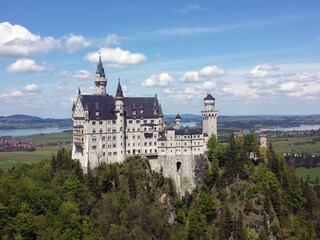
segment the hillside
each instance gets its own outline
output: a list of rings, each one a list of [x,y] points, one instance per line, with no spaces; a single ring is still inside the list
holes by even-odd
[[[38,117],[26,115],[18,114],[4,117],[6,116],[0,116],[0,130],[15,129],[20,129],[37,128],[58,127],[71,127],[72,125],[72,120],[70,119],[57,119],[47,118],[45,119]]]
[[[84,175],[78,163],[71,160],[69,152],[62,149],[51,159],[32,165],[19,165],[8,172],[0,172],[0,238],[29,239],[45,239],[49,236],[53,239],[320,239],[320,192],[317,183],[313,188],[295,176],[292,169],[286,165],[283,158],[270,149],[264,149],[260,151],[252,135],[248,135],[244,138],[231,139],[228,144],[219,145],[214,138],[210,139],[208,157],[199,158],[195,173],[197,178],[198,186],[191,194],[186,194],[182,199],[176,194],[171,180],[163,177],[161,173],[152,172],[147,161],[139,157],[129,158],[124,163],[104,165]],[[261,159],[255,162],[248,157],[253,150]]]
[[[320,115],[300,115],[292,116],[264,115],[242,116],[222,116],[224,115],[218,117],[218,125],[219,131],[223,137],[231,135],[230,133],[240,128],[249,129],[253,131],[260,128],[281,127],[290,127],[304,125],[320,124]],[[64,119],[44,118],[33,116],[18,114],[5,117],[0,115],[0,129],[15,129],[32,128],[55,127],[72,127],[72,119],[68,118]],[[201,123],[202,119],[201,115],[191,114],[180,114],[183,123],[196,122]],[[164,115],[164,122],[173,122],[176,115]]]

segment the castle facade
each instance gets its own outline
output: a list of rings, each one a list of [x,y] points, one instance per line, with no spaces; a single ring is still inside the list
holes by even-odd
[[[156,96],[152,97],[124,97],[119,79],[115,97],[106,93],[107,80],[100,56],[95,78],[96,94],[92,95],[83,95],[79,89],[77,99],[72,108],[73,132],[73,141],[72,158],[79,161],[84,169],[97,167],[104,162],[109,163],[120,162],[124,161],[127,157],[137,155],[148,158],[153,170],[158,171],[162,170],[164,175],[173,179],[177,187],[184,190],[191,190],[194,186],[193,171],[195,157],[204,153],[206,149],[206,143],[209,137],[213,134],[217,135],[217,119],[218,113],[214,108],[215,100],[209,93],[204,99],[205,109],[201,111],[203,122],[203,129],[192,127],[184,127],[181,118],[178,113],[173,123],[165,124],[163,120],[163,114],[161,106]]]

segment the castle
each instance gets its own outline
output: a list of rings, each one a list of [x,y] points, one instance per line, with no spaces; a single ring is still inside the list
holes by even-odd
[[[95,79],[96,94],[92,95],[83,95],[79,89],[77,99],[72,108],[73,132],[73,141],[72,158],[79,161],[84,169],[97,167],[104,162],[108,163],[121,162],[130,156],[138,155],[149,159],[152,170],[159,171],[162,169],[164,175],[173,179],[178,189],[186,190],[190,190],[195,186],[193,174],[195,157],[202,154],[206,151],[206,143],[209,137],[213,134],[217,136],[217,119],[218,113],[214,108],[215,100],[209,93],[204,99],[205,109],[201,111],[203,122],[203,128],[187,127],[183,126],[181,116],[177,115],[174,122],[166,125],[163,120],[163,114],[161,106],[156,96],[152,97],[124,97],[119,79],[115,97],[106,92],[107,80],[100,56]]]

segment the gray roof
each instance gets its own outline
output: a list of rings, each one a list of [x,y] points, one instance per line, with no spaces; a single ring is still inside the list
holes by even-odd
[[[120,82],[120,78],[118,84],[118,85],[116,93],[116,97],[123,97],[123,93],[122,88]]]
[[[96,112],[98,109],[99,113],[99,119],[114,119],[116,118],[115,109],[115,102],[113,96],[109,95],[81,95],[81,101],[82,105],[85,109],[89,111],[89,119],[92,120],[96,119]]]
[[[101,59],[101,56],[99,56],[99,61],[96,72],[98,74],[99,72],[100,76],[101,76],[105,78],[105,74]]]
[[[204,99],[205,100],[215,100],[215,99],[210,93],[208,94],[207,95]]]
[[[202,134],[202,129],[198,128],[194,128],[184,127],[182,128],[176,129],[175,131],[175,135],[191,135]]]
[[[175,118],[176,119],[180,119],[181,121],[181,117],[178,113]]]
[[[115,100],[113,96],[109,95],[80,95],[81,103],[85,110],[89,111],[89,119],[92,120],[97,119],[96,115],[96,111],[99,110],[99,119],[103,120],[104,119],[116,119],[115,106]],[[157,98],[155,97],[127,97],[123,98],[126,116],[128,118],[133,118],[133,110],[137,111],[136,112],[136,118],[152,118],[162,116],[162,110]],[[143,109],[142,114],[140,113],[140,109]],[[156,114],[153,113],[156,112]]]
[[[128,118],[132,118],[133,116],[133,112],[135,109],[136,113],[136,118],[139,118],[143,116],[143,118],[150,118],[162,116],[162,110],[157,98],[158,97],[125,97],[124,100],[124,104],[126,112],[126,117]],[[140,110],[142,110],[143,114],[140,113]],[[156,114],[153,113],[156,112]]]

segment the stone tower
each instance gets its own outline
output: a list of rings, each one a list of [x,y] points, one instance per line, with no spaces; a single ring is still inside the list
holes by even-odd
[[[106,95],[106,88],[107,82],[104,70],[101,59],[101,56],[99,56],[99,62],[97,67],[96,76],[95,83],[94,81],[96,88],[96,95]]]
[[[126,150],[125,137],[125,121],[124,102],[124,98],[123,93],[120,82],[120,78],[119,80],[115,98],[115,110],[117,118],[116,123],[116,129],[117,137],[116,141],[117,151],[117,158],[118,162],[123,162],[125,159]]]
[[[204,111],[201,111],[203,123],[203,133],[208,135],[209,138],[213,133],[217,138],[217,123],[218,111],[215,111],[214,107],[215,103],[215,98],[210,94],[208,94],[204,99],[204,103],[205,107]]]
[[[261,132],[260,135],[260,147],[268,148],[266,147],[268,147],[267,142],[267,134],[265,132]]]

